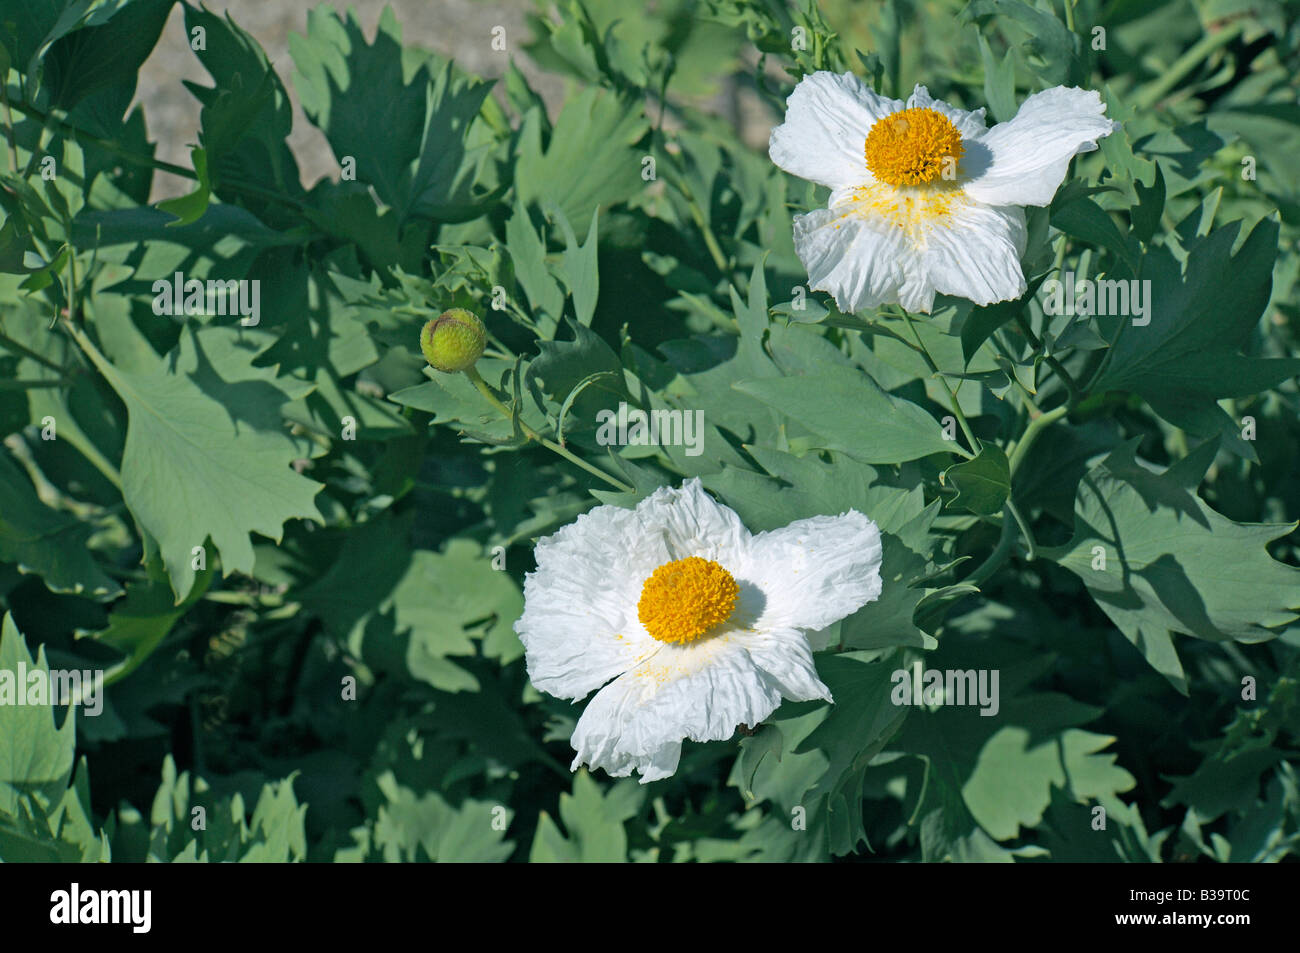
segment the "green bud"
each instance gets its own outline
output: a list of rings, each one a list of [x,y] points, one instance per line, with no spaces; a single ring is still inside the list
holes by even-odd
[[[472,367],[483,354],[486,341],[485,327],[479,317],[464,309],[450,309],[427,323],[421,332],[420,341],[421,350],[429,364],[438,370],[451,373],[465,371]]]

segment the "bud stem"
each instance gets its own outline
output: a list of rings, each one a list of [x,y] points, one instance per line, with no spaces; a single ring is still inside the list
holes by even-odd
[[[600,478],[623,492],[635,492],[632,487],[579,457],[564,447],[542,436],[520,418],[518,423],[522,431],[530,440],[534,440],[556,453],[575,465]],[[490,404],[508,419],[515,420],[515,414],[495,394],[474,366],[462,371]]]

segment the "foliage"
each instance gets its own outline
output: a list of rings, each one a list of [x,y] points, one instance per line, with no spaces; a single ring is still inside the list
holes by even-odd
[[[499,81],[474,77],[443,57],[407,46],[390,12],[374,32],[324,6],[305,16],[286,76],[233,20],[184,4],[184,25],[211,84],[186,84],[202,111],[184,196],[151,204],[154,149],[133,96],[174,0],[0,0],[5,169],[0,174],[0,671],[102,670],[104,707],[0,704],[0,859],[84,861],[799,861],[1282,860],[1300,841],[1295,751],[1300,739],[1300,312],[1299,9],[1295,3],[893,0],[864,8],[844,0],[673,0],[640,10],[609,0],[539,4],[526,54],[568,85],[551,109],[510,57],[521,39],[507,36]],[[836,703],[791,703],[732,741],[687,745],[677,774],[648,786],[568,768],[576,709],[531,688],[515,631],[534,542],[601,502],[625,507],[694,475],[756,531],[857,507],[881,526],[883,597],[837,625],[816,664]],[[826,192],[785,175],[717,104],[740,98],[774,125],[797,79],[817,70],[854,71],[891,97],[924,83],[935,96],[1005,121],[1031,92],[1062,83],[1098,89],[1123,129],[1077,159],[1050,209],[1030,209],[1025,298],[985,307],[942,296],[929,317],[883,308],[845,315],[808,284],[791,239],[793,214],[825,204]],[[1043,283],[1064,275],[1150,281],[1150,324],[1047,308]],[[474,380],[425,367],[418,336],[427,319],[456,306],[483,317],[490,342]],[[999,709],[895,702],[896,671],[998,671]],[[618,409],[702,412],[700,445],[606,446],[596,424]],[[333,153],[339,173],[305,187],[291,149],[291,89]],[[183,279],[258,288],[259,299],[187,299]]]

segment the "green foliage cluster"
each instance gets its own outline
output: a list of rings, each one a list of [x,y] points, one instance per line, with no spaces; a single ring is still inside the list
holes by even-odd
[[[648,10],[609,0],[565,0],[536,15],[528,56],[567,82],[563,108],[551,113],[505,50],[495,83],[404,43],[391,14],[368,40],[357,20],[317,7],[291,42],[292,76],[279,75],[255,40],[231,19],[185,4],[185,27],[211,83],[186,85],[201,107],[201,128],[186,169],[159,162],[135,99],[138,73],[177,0],[0,0],[0,168],[0,670],[103,669],[108,685],[100,715],[52,706],[0,705],[0,860],[327,861],[1193,860],[1274,861],[1297,852],[1300,808],[1294,753],[1300,738],[1300,311],[1299,4],[1277,0],[931,0],[849,1],[669,0]],[[755,532],[852,507],[871,515],[884,534],[883,597],[840,623],[817,667],[837,703],[792,703],[736,741],[686,745],[677,775],[648,786],[567,769],[577,708],[532,689],[514,631],[533,542],[601,502],[623,506],[696,475]],[[1006,121],[1030,92],[1062,83],[1097,89],[1124,128],[1078,159],[1050,208],[1030,209],[1025,298],[988,307],[943,297],[930,317],[886,307],[848,315],[813,293],[792,245],[792,215],[825,204],[825,190],[786,176],[717,107],[739,91],[777,122],[796,80],[821,69],[858,72],[884,94],[903,97],[920,81],[937,97]],[[1047,313],[1035,288],[1062,273],[1151,281],[1152,321]],[[891,672],[924,668],[999,670],[1001,710],[893,705]],[[596,414],[619,406],[704,412],[703,449],[600,445]],[[419,329],[450,307],[481,315],[490,341],[475,381],[426,367]],[[159,313],[156,282],[258,281],[260,315]],[[305,188],[290,148],[290,83],[343,173]],[[189,195],[151,206],[152,174],[164,166],[194,181]]]

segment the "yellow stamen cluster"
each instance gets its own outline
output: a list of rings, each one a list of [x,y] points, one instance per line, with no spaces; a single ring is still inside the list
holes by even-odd
[[[729,619],[738,603],[739,587],[731,574],[716,562],[693,556],[660,565],[645,582],[638,605],[638,617],[650,636],[662,642],[685,643],[698,639],[711,629]]]
[[[876,179],[892,185],[919,185],[955,176],[957,164],[964,151],[960,134],[948,118],[935,110],[923,108],[911,108],[894,113],[875,122],[867,136],[864,149],[867,166]]]

